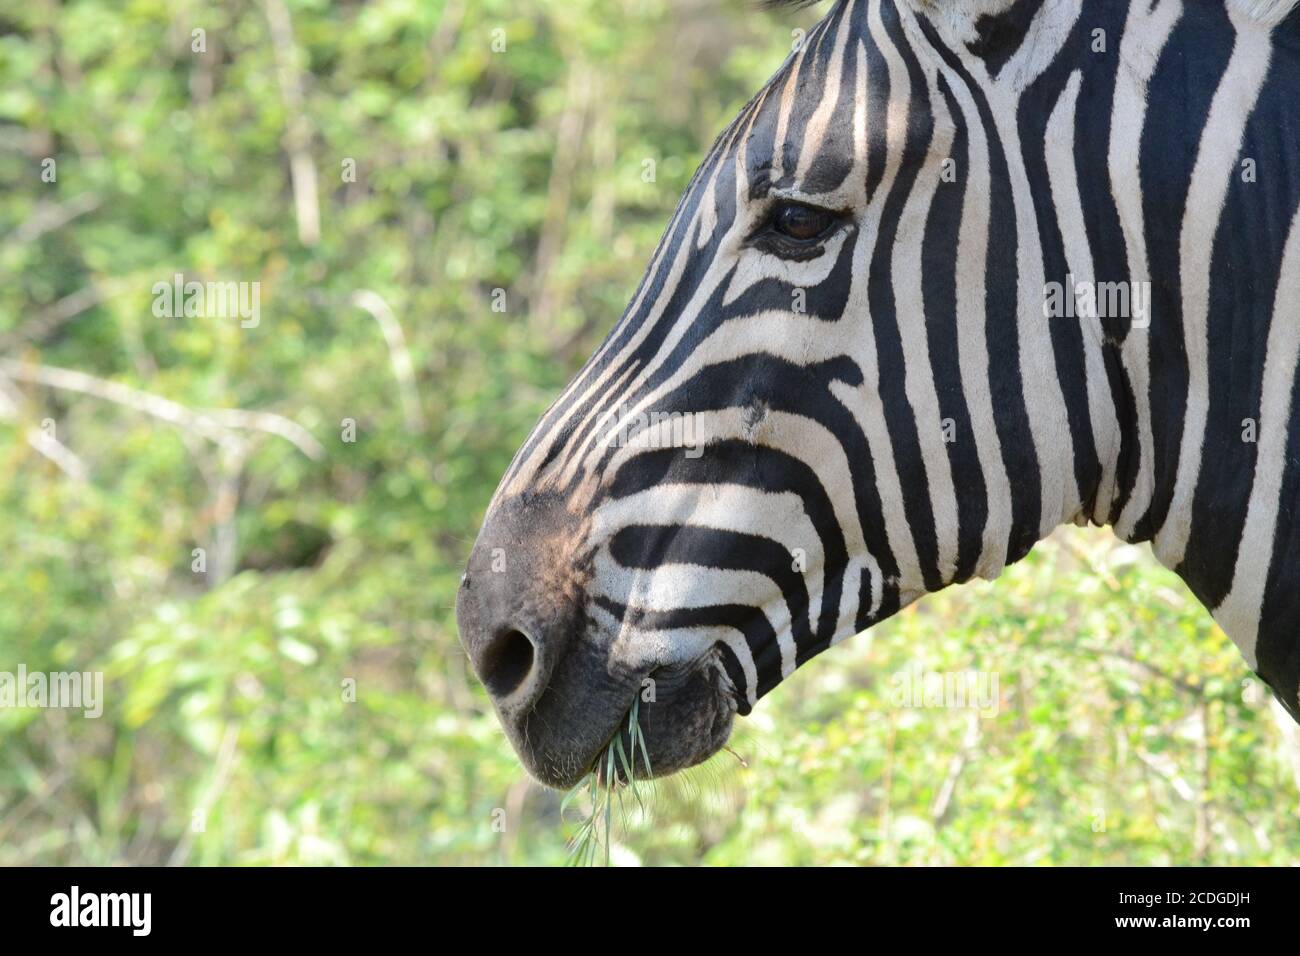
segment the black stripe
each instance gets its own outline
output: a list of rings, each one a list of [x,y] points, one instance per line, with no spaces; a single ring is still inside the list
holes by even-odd
[[[1161,55],[1148,87],[1148,112],[1141,145],[1140,172],[1145,228],[1152,282],[1150,345],[1150,400],[1153,447],[1154,492],[1148,511],[1135,525],[1132,540],[1147,540],[1163,525],[1171,502],[1181,443],[1188,386],[1188,367],[1182,327],[1180,240],[1192,172],[1212,99],[1220,84],[1234,44],[1234,31],[1223,4],[1188,4]]]
[[[966,46],[971,53],[984,60],[990,76],[996,78],[1004,66],[1023,44],[1031,23],[1042,6],[1043,0],[1017,0],[1011,7],[998,13],[981,15],[975,22],[977,38]]]
[[[923,16],[917,19],[926,37],[970,92],[987,137],[990,171],[990,215],[985,285],[986,344],[990,358],[989,373],[991,399],[1005,468],[1012,485],[1012,524],[1009,534],[1007,556],[1008,564],[1024,556],[1039,538],[1041,517],[1041,476],[1028,417],[1019,360],[1017,234],[1016,219],[1008,166],[987,99],[959,60],[942,42],[931,24]]]
[[[1017,120],[1025,170],[1035,214],[1045,281],[1061,283],[1067,296],[1074,296],[1073,286],[1069,281],[1070,270],[1058,221],[1046,156],[1046,127],[1075,69],[1073,60],[1088,55],[1089,33],[1083,21],[1078,21],[1062,50],[1076,56],[1061,56],[1031,84],[1020,99]],[[1047,323],[1053,352],[1054,368],[1063,398],[1073,454],[1073,481],[1088,514],[1100,483],[1101,469],[1088,399],[1086,369],[1085,323],[1094,319],[1062,316],[1047,318],[1040,313],[1030,319]],[[1057,172],[1074,177],[1074,169]]]
[[[617,499],[665,484],[690,484],[703,486],[738,485],[774,494],[789,493],[799,496],[805,514],[813,527],[823,554],[824,594],[814,642],[807,648],[800,648],[810,656],[828,645],[834,636],[842,590],[842,575],[849,558],[843,534],[836,517],[833,504],[812,466],[779,450],[739,440],[710,443],[706,453],[697,458],[688,458],[681,449],[655,449],[631,458],[618,470],[608,488],[608,498]]]
[[[881,12],[885,27],[907,69],[910,94],[905,142],[897,174],[882,208],[870,270],[868,294],[872,331],[875,337],[879,374],[879,393],[894,455],[906,516],[927,590],[938,590],[944,583],[938,565],[938,544],[928,476],[920,446],[916,416],[906,393],[906,361],[902,343],[901,322],[924,322],[924,316],[906,316],[899,314],[893,290],[892,256],[901,218],[932,140],[933,123],[926,81],[906,40],[896,10],[885,4]]]
[[[953,420],[954,440],[947,445],[958,510],[958,550],[954,581],[965,581],[973,574],[983,549],[983,534],[988,515],[987,487],[978,453],[978,445],[965,396],[958,343],[957,290],[956,267],[963,206],[969,173],[968,136],[964,117],[943,75],[938,76],[938,87],[956,129],[949,157],[955,164],[956,175],[951,183],[940,180],[931,205],[925,232],[922,268],[927,334],[941,418]]]

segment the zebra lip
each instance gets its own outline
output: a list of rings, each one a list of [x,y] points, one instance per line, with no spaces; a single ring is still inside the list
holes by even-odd
[[[662,776],[690,767],[707,759],[723,747],[729,738],[736,708],[720,670],[708,660],[686,672],[679,684],[673,681],[665,691],[662,681],[658,686],[658,700],[639,704],[638,721],[649,752],[653,776]]]
[[[542,784],[561,790],[574,786],[593,769],[603,776],[608,773],[608,748],[617,740],[623,744],[623,754],[637,779],[661,777],[702,762],[722,748],[729,737],[736,706],[715,666],[703,661],[698,667],[658,675],[648,696],[641,678],[583,684],[581,693],[571,692],[590,671],[578,665],[557,669],[558,684],[547,691],[528,715],[506,723],[507,732],[528,772]],[[634,705],[637,710],[637,724],[642,737],[633,748],[627,721]],[[616,754],[614,774],[621,781],[626,776],[621,759]]]

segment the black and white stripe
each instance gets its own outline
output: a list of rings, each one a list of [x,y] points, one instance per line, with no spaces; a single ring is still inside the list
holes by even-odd
[[[684,196],[625,315],[525,442],[492,505],[543,493],[561,498],[580,523],[591,565],[585,600],[592,625],[662,661],[718,654],[744,711],[809,657],[936,589],[977,576],[991,579],[1062,522],[1109,524],[1127,541],[1151,540],[1157,557],[1183,577],[1293,714],[1300,715],[1300,409],[1293,408],[1300,332],[1300,11],[1296,0],[840,0],[713,145]],[[1043,316],[1045,289],[1070,277],[1085,283],[1151,284],[1149,329],[1122,315],[1093,319]],[[626,444],[607,425],[624,411],[689,414],[707,445],[697,458],[650,429]],[[772,237],[774,215],[792,203],[832,212],[834,225],[812,243]]]

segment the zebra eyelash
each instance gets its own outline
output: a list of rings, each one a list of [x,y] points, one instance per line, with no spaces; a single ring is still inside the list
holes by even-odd
[[[757,226],[747,239],[747,245],[762,252],[790,261],[802,262],[818,258],[824,253],[826,242],[844,227],[849,218],[846,212],[826,208],[802,201],[774,198]],[[815,236],[805,239],[796,238],[782,234],[777,228],[777,220],[783,211],[792,209],[807,210],[824,215],[828,220],[827,226]]]

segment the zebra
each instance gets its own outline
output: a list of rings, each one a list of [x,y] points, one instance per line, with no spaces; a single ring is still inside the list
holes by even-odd
[[[838,0],[713,144],[690,182],[622,318],[524,441],[490,502],[456,599],[461,641],[526,769],[541,782],[562,789],[582,778],[641,696],[640,722],[655,775],[697,764],[724,746],[735,720],[808,659],[947,585],[996,576],[1061,524],[1109,526],[1124,542],[1148,542],[1158,560],[1181,576],[1293,718],[1300,720],[1300,410],[1294,405],[1300,338],[1300,1],[1283,0]]]

